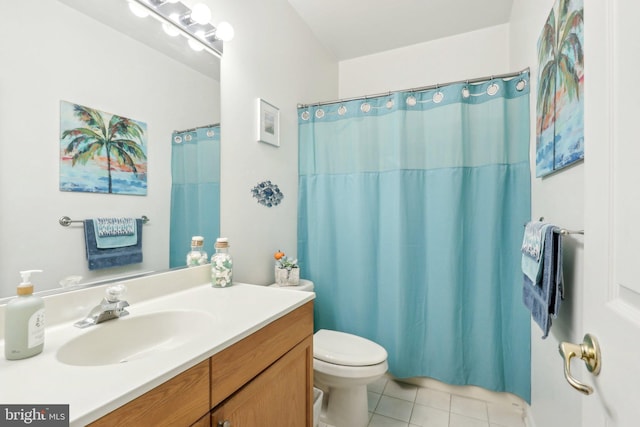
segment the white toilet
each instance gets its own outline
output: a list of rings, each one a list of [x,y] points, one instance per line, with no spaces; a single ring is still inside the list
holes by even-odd
[[[388,368],[386,350],[381,346],[365,338],[343,332],[321,329],[314,334],[314,386],[324,391],[326,405],[324,405],[320,420],[335,427],[366,427],[368,423],[368,410],[367,385],[373,382],[385,374]],[[299,286],[289,286],[285,288],[306,291],[313,291],[314,287],[313,282],[301,279]]]

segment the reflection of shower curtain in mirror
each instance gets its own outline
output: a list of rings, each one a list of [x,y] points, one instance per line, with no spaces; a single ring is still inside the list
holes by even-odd
[[[190,249],[191,237],[197,235],[204,236],[205,249],[210,257],[215,239],[219,237],[220,201],[220,125],[214,125],[193,130],[172,133],[172,158],[171,171],[172,177],[170,235],[170,267],[186,266],[186,256]]]
[[[369,338],[387,348],[390,372],[398,378],[427,376],[452,384],[478,385],[492,390],[511,392],[530,400],[530,318],[522,302],[522,273],[520,267],[520,250],[524,224],[530,217],[529,118],[528,73],[510,80],[497,79],[478,84],[455,84],[424,91],[400,92],[386,96],[299,109],[299,179],[298,254],[302,277],[314,280],[316,293],[315,328],[336,329]]]

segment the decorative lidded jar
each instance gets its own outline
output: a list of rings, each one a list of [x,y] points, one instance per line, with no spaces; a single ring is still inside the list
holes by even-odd
[[[193,236],[191,242],[191,251],[187,253],[186,260],[186,265],[189,267],[199,266],[201,265],[208,264],[208,254],[203,250],[204,244],[204,238],[201,236]]]
[[[233,263],[231,255],[229,253],[229,244],[227,238],[217,238],[215,245],[215,252],[211,258],[211,281],[213,287],[226,287],[232,285],[233,267]]]

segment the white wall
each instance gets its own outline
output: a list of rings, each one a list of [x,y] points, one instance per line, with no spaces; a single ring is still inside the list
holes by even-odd
[[[298,188],[297,103],[337,97],[338,63],[315,38],[286,0],[208,0],[215,15],[232,23],[236,34],[234,39],[226,44],[221,69],[222,95],[222,135],[221,232],[230,239],[230,252],[234,259],[234,280],[259,284],[268,284],[274,282],[273,253],[280,249],[292,256],[297,256],[297,194]],[[256,142],[256,98],[263,98],[280,109],[280,148]],[[251,195],[250,188],[267,179],[278,185],[285,195],[280,206],[269,208],[258,204]]]
[[[582,326],[583,240],[578,235],[564,238],[565,300],[561,308],[559,318],[554,320],[551,332],[547,339],[542,341],[540,328],[532,322],[532,395],[531,410],[537,427],[569,425],[576,426],[581,425],[581,396],[568,385],[563,376],[563,362],[558,352],[558,345],[560,341],[582,342],[583,333]],[[537,42],[542,28],[555,0],[515,0],[512,10],[509,35],[511,68],[516,69],[531,66],[531,129],[532,219],[544,216],[546,220],[570,229],[582,229],[584,204],[584,168],[582,163],[541,179],[535,179],[535,116],[538,66],[537,61]],[[586,370],[578,369],[576,375]]]
[[[509,26],[505,24],[454,36],[340,62],[340,98],[347,98],[407,89],[434,84],[455,81],[504,73],[518,70],[509,68],[508,57],[508,36]]]
[[[170,139],[172,131],[220,121],[219,83],[87,17],[57,1],[22,0],[15,2],[0,2],[0,15],[12,19],[4,19],[0,29],[0,142],[2,149],[0,161],[0,297],[14,294],[19,279],[18,270],[41,268],[46,273],[32,277],[37,290],[59,287],[58,280],[67,275],[78,274],[88,278],[92,276],[86,265],[82,226],[64,228],[57,223],[63,214],[75,219],[111,215],[119,216],[148,215],[152,221],[144,228],[144,263],[133,266],[132,270],[146,271],[168,268],[170,188]],[[59,192],[59,105],[61,99],[146,122],[148,126],[148,196],[133,196]]]

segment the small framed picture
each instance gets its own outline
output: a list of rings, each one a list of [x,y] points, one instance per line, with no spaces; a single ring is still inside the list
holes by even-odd
[[[259,142],[270,144],[279,147],[279,109],[262,99],[258,98],[258,132],[257,137]]]

